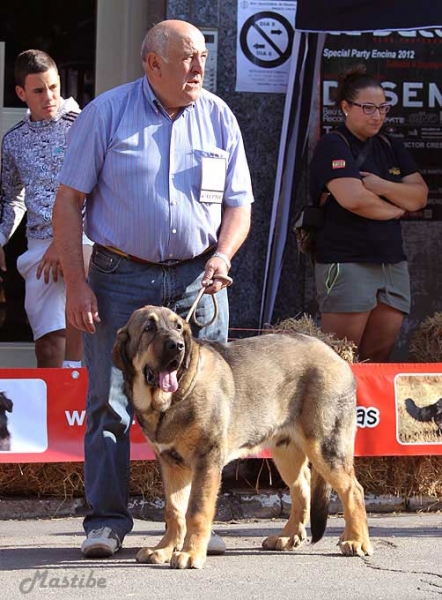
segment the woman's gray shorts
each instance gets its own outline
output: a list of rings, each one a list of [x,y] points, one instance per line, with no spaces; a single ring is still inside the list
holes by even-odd
[[[376,307],[378,303],[383,303],[407,314],[410,312],[411,297],[410,292],[410,282],[407,261],[393,264],[359,263],[339,263],[323,264],[315,263],[315,274],[318,303],[321,313],[344,313],[367,312]]]

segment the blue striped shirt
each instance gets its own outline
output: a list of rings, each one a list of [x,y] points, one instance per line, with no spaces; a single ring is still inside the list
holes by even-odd
[[[222,206],[239,207],[253,202],[251,181],[242,138],[236,118],[223,100],[203,89],[196,102],[182,110],[173,122],[156,99],[147,79],[143,78],[111,90],[99,96],[86,106],[70,130],[65,161],[59,178],[59,182],[86,194],[86,233],[93,241],[104,246],[113,246],[127,253],[152,262],[159,262],[170,259],[188,259],[200,254],[209,247],[216,246],[218,230],[221,224]],[[226,181],[221,203],[200,202],[203,157],[226,158]]]

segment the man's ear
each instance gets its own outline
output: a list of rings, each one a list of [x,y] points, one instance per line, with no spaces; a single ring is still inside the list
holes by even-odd
[[[144,69],[147,74],[159,76],[161,73],[161,60],[157,54],[153,52],[148,53],[143,62]]]
[[[18,85],[15,87],[15,91],[17,95],[20,100],[26,103],[26,93],[24,88]]]

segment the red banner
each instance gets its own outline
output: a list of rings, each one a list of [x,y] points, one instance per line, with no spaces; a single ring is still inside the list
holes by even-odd
[[[87,373],[85,369],[0,369],[0,462],[71,462],[83,460],[83,438],[86,426],[85,402],[87,386]],[[442,454],[442,430],[436,425],[442,421],[442,374],[442,363],[426,364],[360,364],[352,365],[357,381],[357,431],[355,454],[359,456],[416,455]],[[137,423],[131,429],[132,451],[131,460],[152,459],[154,455],[144,438]]]

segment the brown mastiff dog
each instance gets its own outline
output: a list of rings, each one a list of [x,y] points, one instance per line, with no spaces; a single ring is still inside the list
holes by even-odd
[[[262,542],[265,549],[285,551],[297,547],[306,539],[306,525],[310,517],[312,544],[321,539],[326,526],[331,488],[336,489],[344,508],[345,528],[339,543],[343,555],[372,554],[365,511],[363,490],[354,473],[353,456],[356,421],[355,381],[350,366],[324,343],[313,337],[300,334],[270,334],[234,341],[225,345],[193,339],[187,323],[170,309],[146,305],[133,313],[126,326],[119,330],[113,353],[115,365],[123,371],[124,389],[144,433],[160,461],[166,498],[165,510],[166,532],[159,544],[152,549],[142,548],[137,555],[138,562],[169,563],[172,568],[201,568],[205,562],[223,466],[235,459],[270,448],[275,464],[290,490],[292,505],[290,516],[280,535],[271,535]],[[312,490],[310,507],[310,462],[312,466]]]

